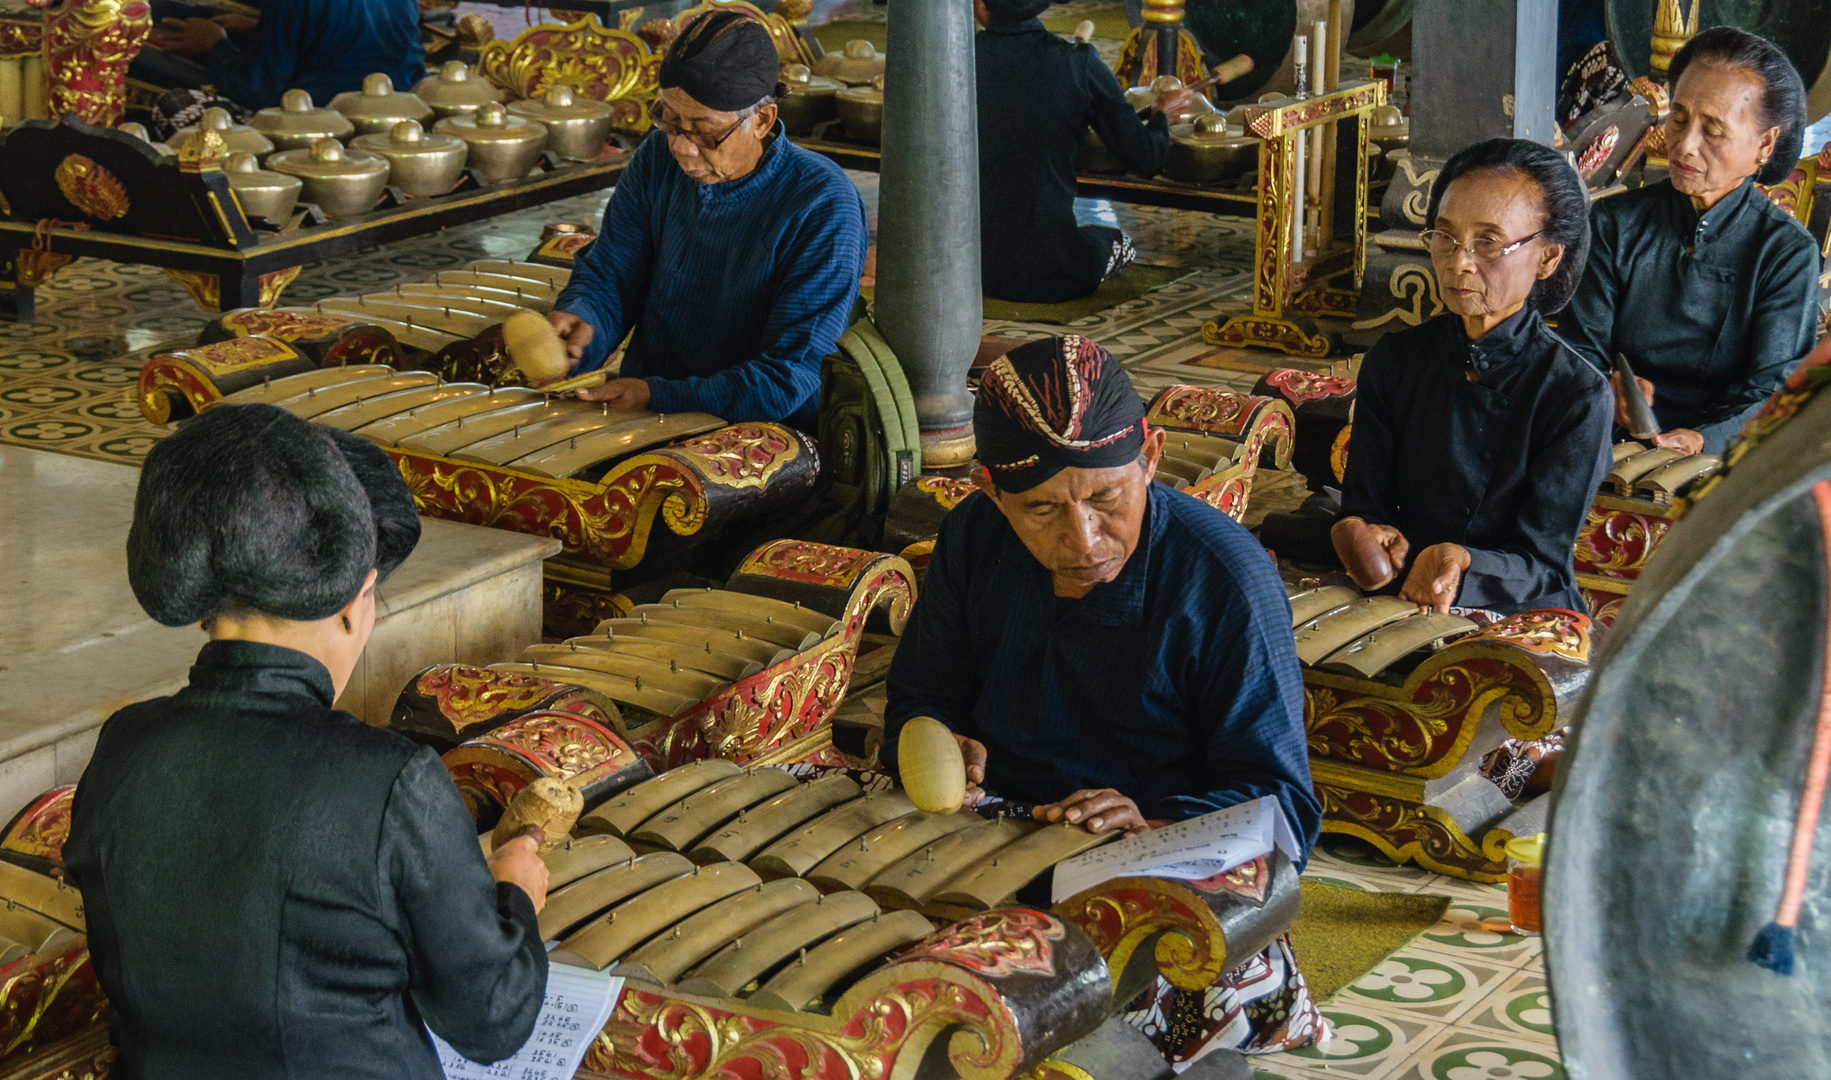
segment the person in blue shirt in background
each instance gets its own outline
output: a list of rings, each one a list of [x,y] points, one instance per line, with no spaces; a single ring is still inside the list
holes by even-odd
[[[580,253],[550,316],[580,374],[603,367],[615,347],[633,330],[617,377],[578,395],[619,408],[707,412],[731,421],[775,421],[814,431],[822,362],[849,324],[868,243],[863,202],[838,166],[789,142],[777,118],[779,57],[764,27],[740,13],[722,10],[698,18],[670,47],[659,71],[662,94],[651,113],[657,130],[639,147],[612,195],[597,239]]]
[[[397,89],[408,90],[424,75],[424,50],[419,37],[419,14],[416,0],[263,0],[258,20],[246,16],[180,17],[193,9],[171,8],[181,14],[162,17],[160,37],[168,52],[150,49],[134,60],[134,74],[164,86],[195,89],[207,84],[243,112],[278,106],[285,90],[298,87],[310,91],[315,105],[324,106],[338,93],[360,90],[367,74],[387,73]]]

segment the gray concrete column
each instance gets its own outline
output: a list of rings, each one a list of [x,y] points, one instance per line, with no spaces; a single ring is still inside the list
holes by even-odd
[[[888,5],[875,322],[903,365],[912,390],[921,431],[924,468],[965,464],[974,452],[971,424],[972,399],[964,384],[982,332],[980,227],[972,5],[952,0],[902,0]]]

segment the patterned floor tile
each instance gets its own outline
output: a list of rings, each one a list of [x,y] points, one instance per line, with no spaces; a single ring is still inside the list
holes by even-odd
[[[1456,1023],[1455,1027],[1489,1037],[1511,1040],[1540,1041],[1555,1045],[1556,1038],[1553,1026],[1549,991],[1541,966],[1535,965],[1512,975]]]
[[[1567,1080],[1567,1075],[1554,1049],[1542,1043],[1495,1037],[1451,1027],[1417,1053],[1400,1069],[1390,1074],[1386,1080]]]
[[[1485,904],[1454,896],[1451,906],[1438,926],[1421,937],[1418,942],[1419,948],[1451,956],[1467,957],[1506,967],[1517,967],[1540,955],[1540,937],[1535,934],[1516,934],[1511,932],[1503,893],[1498,905]]]
[[[1383,1080],[1447,1027],[1432,1019],[1392,1011],[1337,1005],[1322,1010],[1331,1027],[1331,1036],[1323,1044],[1285,1053],[1255,1058],[1254,1065],[1284,1075],[1298,1077],[1332,1076],[1357,1078],[1361,1080]]]
[[[1371,971],[1344,989],[1334,1002],[1345,1008],[1360,1006],[1379,1009],[1403,1009],[1404,1014],[1449,1023],[1471,1010],[1512,973],[1511,969],[1460,956],[1454,957],[1412,946],[1379,963]]]

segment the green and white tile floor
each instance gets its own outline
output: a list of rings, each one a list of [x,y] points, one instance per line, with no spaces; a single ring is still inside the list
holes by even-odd
[[[1335,1035],[1324,1047],[1254,1059],[1260,1078],[1348,1077],[1357,1080],[1563,1080],[1550,1021],[1539,940],[1497,931],[1506,904],[1503,890],[1391,865],[1360,844],[1330,840],[1317,852],[1308,873],[1315,878],[1362,889],[1448,895],[1455,901],[1443,920],[1324,1006]],[[84,259],[67,266],[39,295],[40,319],[32,324],[0,323],[0,441],[134,464],[162,433],[141,420],[131,394],[140,362],[150,349],[187,345],[208,317],[158,270]],[[1084,202],[1082,220],[1118,225],[1136,238],[1144,262],[1187,268],[1189,275],[1068,327],[1002,322],[986,324],[986,333],[1028,338],[1071,331],[1104,343],[1128,367],[1143,395],[1175,380],[1246,389],[1255,375],[1186,364],[1200,351],[1200,322],[1240,308],[1250,279],[1252,236],[1248,222],[1186,212]],[[288,305],[415,280],[479,257],[520,257],[535,246],[542,226],[553,221],[597,221],[606,196],[594,194],[307,267],[282,298]],[[876,217],[876,175],[853,173],[874,224]],[[1261,476],[1258,491],[1290,487],[1288,476]],[[847,707],[873,708],[869,693]]]

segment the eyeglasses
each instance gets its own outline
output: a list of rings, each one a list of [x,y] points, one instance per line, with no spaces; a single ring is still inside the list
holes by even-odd
[[[1433,257],[1440,259],[1449,259],[1458,248],[1466,251],[1476,260],[1483,263],[1493,263],[1544,234],[1541,230],[1518,240],[1509,242],[1489,237],[1481,237],[1465,243],[1458,241],[1448,233],[1441,230],[1433,229],[1424,231],[1421,236]]]
[[[718,149],[754,115],[754,110],[748,110],[733,124],[721,133],[715,135],[685,130],[676,122],[666,118],[663,101],[656,99],[649,108],[649,117],[651,124],[669,139],[684,138],[702,151],[712,151]]]

